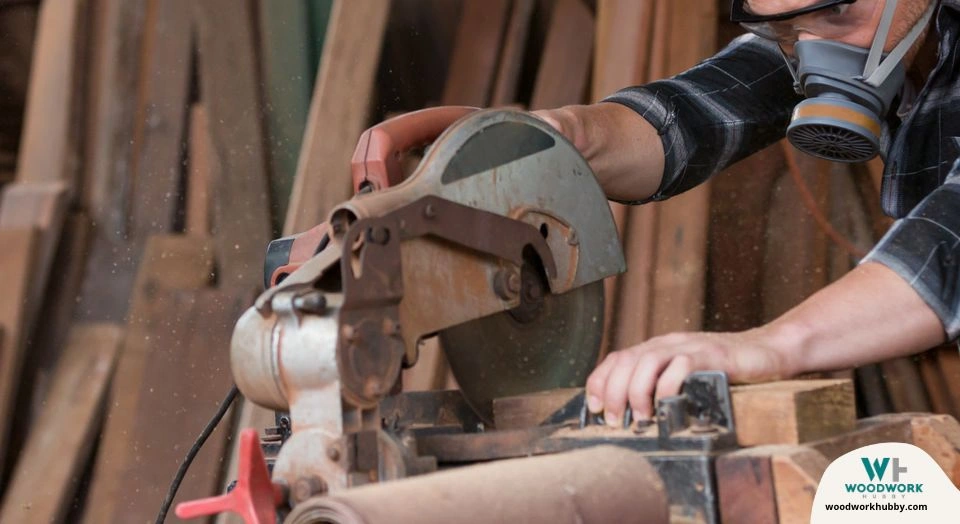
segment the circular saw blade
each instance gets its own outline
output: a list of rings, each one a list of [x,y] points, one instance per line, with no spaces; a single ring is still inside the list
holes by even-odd
[[[451,369],[467,402],[487,424],[493,424],[493,399],[519,395],[555,388],[583,386],[598,357],[603,332],[604,292],[602,280],[557,295],[546,293],[534,307],[524,303],[518,308],[468,322],[442,331],[439,336]]]

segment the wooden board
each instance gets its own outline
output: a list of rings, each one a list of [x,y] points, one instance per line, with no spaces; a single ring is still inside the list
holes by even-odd
[[[779,446],[770,454],[779,524],[809,524],[818,484],[830,462],[820,453],[815,450],[800,446]]]
[[[73,163],[76,152],[74,108],[78,94],[78,58],[82,49],[84,0],[52,0],[41,5],[37,26],[25,112],[24,126],[18,159],[17,181],[22,183],[33,182],[64,182],[70,194],[75,189]]]
[[[150,334],[162,331],[173,320],[161,316],[161,312],[168,312],[169,293],[161,292],[165,289],[190,290],[206,287],[212,280],[214,248],[211,241],[194,237],[169,235],[149,237],[135,284],[125,338],[117,366],[116,378],[111,385],[106,421],[95,464],[84,517],[85,522],[98,524],[112,521],[116,506],[126,497],[127,489],[122,480],[127,463],[134,455],[134,435],[142,393],[141,386],[147,375],[148,354],[153,346],[149,338]]]
[[[942,415],[917,416],[911,420],[913,443],[928,453],[944,471],[956,487],[960,490],[960,424],[954,417]]]
[[[442,98],[442,105],[461,105],[484,107],[489,103],[504,34],[510,12],[510,0],[463,0],[459,24],[453,47],[453,51]]]
[[[221,173],[221,167],[213,147],[210,131],[209,115],[204,104],[196,103],[191,107],[190,116],[188,154],[189,170],[187,182],[185,229],[187,234],[203,237],[211,234],[212,211],[211,207],[213,181],[218,179]]]
[[[508,24],[505,33],[500,58],[491,98],[490,105],[494,107],[509,105],[518,102],[517,95],[530,26],[535,4],[535,0],[513,0]]]
[[[654,206],[632,208],[611,202],[611,208],[623,246],[628,269],[628,274],[605,280],[605,294],[604,339],[601,349],[602,355],[614,349],[644,340],[648,334],[649,316],[649,287],[652,264],[656,211]],[[597,7],[597,15],[593,64],[593,81],[591,98],[595,102],[623,87],[640,84],[648,79],[651,37],[652,33],[654,0],[599,0]]]
[[[144,366],[149,372],[142,376],[135,418],[131,427],[129,445],[136,452],[129,455],[119,479],[122,486],[137,486],[136,490],[125,490],[117,502],[110,523],[147,522],[153,519],[170,483],[185,455],[232,385],[229,360],[229,345],[235,319],[244,308],[246,301],[214,289],[187,290],[159,289],[157,293],[158,309],[153,312],[158,321],[149,323],[145,332],[147,338]],[[212,435],[194,461],[180,488],[175,503],[219,494],[219,477],[229,426],[223,423]]]
[[[721,522],[742,523],[776,523],[778,517],[772,467],[769,455],[761,448],[755,448],[728,453],[717,458],[715,465],[718,493],[720,518]]]
[[[590,72],[592,47],[595,26],[593,15],[581,0],[558,0],[553,8],[550,25],[543,51],[530,105],[531,109],[547,109],[585,102]]]
[[[0,471],[4,470],[12,421],[19,381],[24,355],[24,341],[28,333],[24,329],[27,310],[35,306],[28,303],[29,281],[38,244],[38,234],[31,228],[16,230],[0,229],[0,245],[5,246],[0,252],[0,273],[4,279],[4,292],[0,294],[0,328],[4,333],[3,352],[0,356],[0,451]]]
[[[130,225],[124,239],[110,239],[98,234],[95,241],[82,291],[82,301],[87,305],[79,311],[79,320],[121,322],[126,319],[138,263],[144,252],[144,245],[150,235],[171,232],[175,224],[177,211],[181,206],[180,186],[185,168],[184,158],[192,61],[192,2],[185,0],[150,1],[147,9],[143,42],[143,67],[133,140],[136,149],[132,156],[130,197],[118,211]],[[112,268],[108,273],[102,270],[106,267]]]
[[[264,250],[271,237],[271,225],[264,139],[260,108],[259,77],[256,59],[254,35],[248,2],[232,0],[206,0],[194,3],[199,35],[199,49],[198,53],[201,96],[209,114],[209,129],[214,152],[221,168],[213,183],[214,211],[214,238],[217,248],[218,286],[222,289],[248,294],[262,287]]]
[[[44,409],[30,431],[27,445],[17,466],[0,511],[0,522],[61,522],[66,516],[97,435],[109,382],[122,336],[120,326],[106,324],[78,325],[72,329],[53,378],[51,391],[46,400]]]
[[[350,161],[358,138],[367,125],[367,116],[390,2],[386,0],[337,0],[332,10],[319,71],[312,99],[306,132],[298,163],[289,209],[284,227],[284,235],[305,231],[324,221],[328,211],[351,196]]]
[[[954,409],[959,412],[951,413],[956,417],[960,417],[960,352],[956,345],[952,344],[941,347],[936,353],[936,359],[940,372],[947,387]]]
[[[650,335],[654,336],[676,331],[696,331],[702,328],[705,299],[707,239],[710,193],[708,182],[700,186],[660,204],[653,281]],[[664,68],[650,75],[654,78],[676,74],[688,69],[709,56],[716,50],[716,3],[699,0],[670,0],[669,35],[666,40]]]
[[[848,380],[799,380],[732,387],[731,391],[738,442],[742,447],[769,444],[797,444],[829,437],[853,429],[856,424],[855,396],[852,383]]]
[[[139,79],[141,42],[147,0],[88,0],[91,10],[94,14],[90,42],[88,85],[89,100],[85,117],[85,159],[82,203],[101,228],[102,234],[117,240],[122,239],[126,226],[124,204],[129,195],[117,188],[127,188],[131,180],[130,171],[133,149],[131,138],[134,132],[137,97],[137,83]]]
[[[529,428],[539,425],[550,416],[569,402],[573,397],[583,392],[583,388],[560,388],[532,394],[496,399],[493,402],[494,421],[496,429],[501,430]]]

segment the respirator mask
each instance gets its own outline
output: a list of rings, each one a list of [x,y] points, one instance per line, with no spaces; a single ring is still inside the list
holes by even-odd
[[[922,34],[936,7],[934,0],[904,38],[888,54],[883,52],[897,6],[897,0],[849,0],[821,0],[801,9],[775,15],[757,15],[749,11],[746,0],[734,0],[731,19],[759,36],[777,41],[793,77],[795,90],[806,97],[794,110],[786,135],[795,148],[814,156],[840,162],[856,162],[870,160],[879,152],[883,121],[905,81],[903,58]],[[884,3],[876,33],[869,50],[835,41],[872,18],[878,2]],[[814,35],[817,39],[799,40],[797,36],[801,31]],[[792,45],[795,57],[790,57],[782,51],[785,44]]]

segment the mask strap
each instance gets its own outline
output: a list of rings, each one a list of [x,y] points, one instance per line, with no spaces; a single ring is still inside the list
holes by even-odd
[[[793,87],[795,92],[799,95],[804,95],[798,72],[791,59],[783,50],[782,46],[777,42],[777,48],[784,60],[785,64],[793,79]]]
[[[869,53],[863,76],[865,82],[876,87],[880,86],[903,58],[922,33],[933,14],[939,2],[932,0],[922,16],[901,41],[884,59],[882,63],[879,62],[892,20],[892,16],[897,4],[896,0],[887,0],[877,33]]]

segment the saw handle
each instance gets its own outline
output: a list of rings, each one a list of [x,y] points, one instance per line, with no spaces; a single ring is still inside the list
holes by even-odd
[[[351,162],[353,187],[355,192],[378,190],[399,184],[404,179],[400,160],[402,152],[431,143],[447,128],[462,117],[477,110],[477,108],[464,106],[443,106],[415,111],[392,118],[366,130],[360,137]]]

